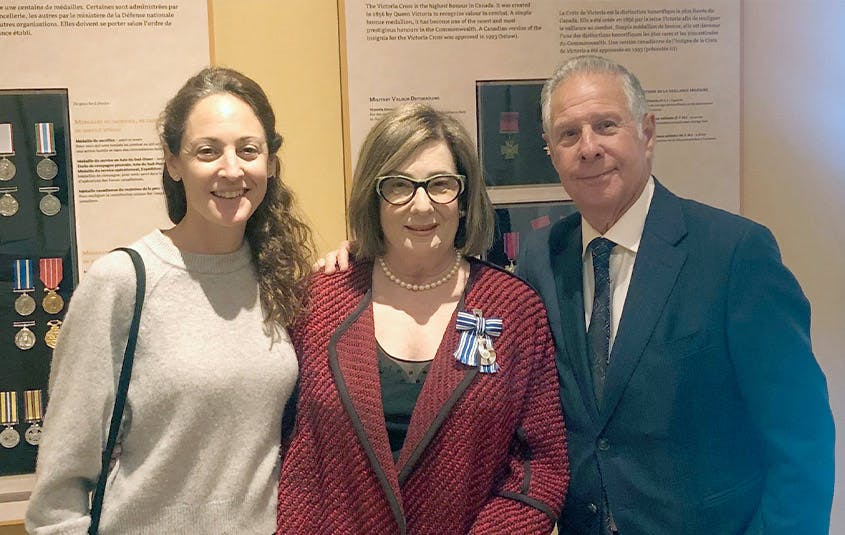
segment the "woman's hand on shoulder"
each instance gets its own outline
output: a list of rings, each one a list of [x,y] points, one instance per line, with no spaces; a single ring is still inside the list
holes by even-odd
[[[337,271],[342,272],[350,268],[350,253],[351,243],[347,240],[342,240],[337,249],[326,253],[325,256],[319,259],[313,264],[312,269],[316,272],[322,271],[327,274],[331,274]]]

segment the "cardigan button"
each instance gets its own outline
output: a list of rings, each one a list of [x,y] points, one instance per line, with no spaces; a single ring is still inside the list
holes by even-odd
[[[598,506],[594,503],[589,503],[587,506],[588,511],[592,514],[594,515],[598,513]]]
[[[608,451],[610,448],[610,444],[609,440],[603,437],[599,439],[597,444],[600,451]]]

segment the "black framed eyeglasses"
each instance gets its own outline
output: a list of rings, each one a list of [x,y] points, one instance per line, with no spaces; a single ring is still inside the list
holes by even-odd
[[[439,204],[447,204],[453,201],[464,191],[465,183],[465,176],[457,174],[437,174],[422,180],[417,180],[401,175],[389,175],[378,177],[376,181],[376,191],[379,196],[391,205],[404,205],[412,200],[418,188],[423,188],[432,202]]]

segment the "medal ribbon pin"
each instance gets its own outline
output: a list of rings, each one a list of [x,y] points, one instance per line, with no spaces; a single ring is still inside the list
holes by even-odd
[[[493,347],[492,337],[497,337],[502,333],[503,323],[500,318],[484,318],[480,309],[474,309],[472,313],[459,311],[456,320],[456,329],[461,332],[461,337],[457,348],[453,355],[459,362],[468,366],[480,366],[480,373],[495,373],[500,370],[496,358],[496,353]]]

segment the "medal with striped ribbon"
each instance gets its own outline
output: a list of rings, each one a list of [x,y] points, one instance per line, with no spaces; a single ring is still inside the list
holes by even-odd
[[[18,415],[17,392],[13,391],[0,392],[0,423],[4,428],[0,433],[0,445],[9,449],[16,447],[20,441],[20,434],[13,427],[18,424]]]
[[[52,180],[58,174],[58,165],[48,157],[56,154],[54,142],[54,128],[53,123],[35,123],[37,146],[37,155],[43,158],[37,163],[36,170],[37,175],[44,180]]]
[[[460,362],[468,366],[479,366],[480,373],[495,373],[500,370],[496,358],[496,352],[493,347],[492,337],[497,337],[502,333],[503,323],[500,318],[484,318],[480,309],[474,309],[472,314],[460,311],[457,313],[456,328],[461,334],[458,347],[452,355]]]
[[[14,292],[21,295],[15,300],[14,307],[16,312],[22,316],[27,316],[33,313],[37,307],[35,301],[27,292],[34,291],[33,264],[32,259],[18,259],[14,261],[13,270]]]
[[[509,263],[506,269],[511,272],[514,272],[516,268],[515,261],[519,251],[519,232],[508,232],[503,234],[503,248]]]
[[[24,409],[25,421],[30,424],[24,434],[26,442],[34,446],[38,446],[41,439],[42,429],[41,425],[44,407],[43,402],[43,390],[25,390],[24,395],[25,400]]]
[[[64,306],[64,302],[61,296],[57,292],[60,283],[63,277],[63,267],[62,258],[41,258],[39,264],[39,276],[44,285],[44,290],[46,294],[42,301],[42,306],[45,312],[52,314],[56,314],[61,311]]]
[[[16,171],[16,167],[12,161],[7,158],[14,155],[13,128],[11,123],[0,123],[0,181],[8,181],[15,177]]]

